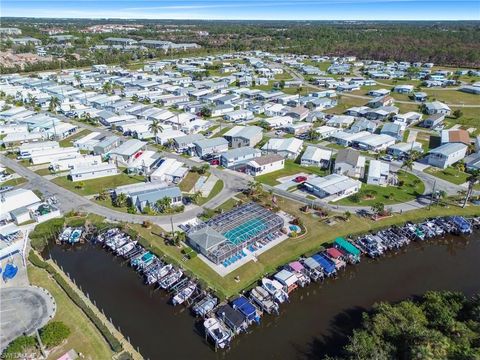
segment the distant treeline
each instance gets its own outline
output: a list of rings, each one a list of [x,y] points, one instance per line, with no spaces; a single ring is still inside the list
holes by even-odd
[[[480,21],[434,22],[422,21],[408,22],[310,21],[246,21],[126,20],[46,19],[2,18],[2,26],[16,26],[22,28],[25,34],[35,36],[39,27],[60,26],[77,35],[79,30],[88,26],[108,23],[143,24],[143,29],[128,33],[92,35],[87,43],[101,43],[103,38],[109,36],[127,36],[135,38],[146,38],[167,40],[181,42],[196,42],[203,46],[205,50],[241,51],[246,50],[261,50],[316,55],[332,55],[337,56],[354,55],[361,59],[432,62],[441,65],[450,65],[459,67],[480,68]],[[203,36],[196,31],[208,31],[209,36]],[[173,28],[177,31],[165,32],[161,30]],[[88,45],[79,39],[79,44]]]

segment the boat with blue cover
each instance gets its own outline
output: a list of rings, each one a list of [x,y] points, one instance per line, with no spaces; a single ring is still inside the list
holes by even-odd
[[[463,217],[459,216],[453,216],[449,219],[455,227],[455,231],[458,235],[459,234],[467,235],[472,233],[472,227],[470,222]]]
[[[5,267],[3,273],[2,277],[5,282],[14,278],[16,275],[18,271],[18,267],[14,264],[9,262]]]
[[[315,261],[319,263],[319,264],[322,268],[324,272],[327,276],[333,276],[336,272],[335,264],[328,260],[323,256],[320,254],[315,254],[311,256]]]
[[[244,296],[239,296],[238,298],[234,299],[231,303],[232,307],[237,310],[241,312],[246,318],[250,325],[253,322],[260,323],[260,317],[255,306],[250,303]]]

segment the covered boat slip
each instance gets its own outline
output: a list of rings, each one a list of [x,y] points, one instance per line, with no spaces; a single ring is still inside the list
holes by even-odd
[[[312,255],[312,258],[320,264],[324,271],[327,275],[331,275],[336,272],[335,264],[329,260],[325,257],[320,254],[314,254],[316,255]]]
[[[227,304],[217,307],[216,312],[216,316],[226,324],[233,332],[238,333],[246,329],[248,325],[246,319],[245,315],[231,307],[230,305]]]
[[[286,292],[289,293],[296,289],[298,287],[297,283],[298,281],[298,277],[293,273],[287,270],[284,269],[274,275],[274,278],[282,284]]]
[[[335,239],[334,243],[334,247],[348,254],[357,261],[360,261],[360,257],[361,253],[359,249],[349,242],[343,238],[339,237]]]
[[[272,298],[266,290],[259,286],[257,286],[251,290],[250,295],[251,300],[259,306],[263,310],[268,314],[272,314],[278,311],[278,303],[274,302]]]
[[[251,304],[244,296],[240,296],[232,301],[231,303],[233,308],[238,310],[246,317],[249,322],[258,321],[259,321],[259,316],[257,315],[257,311],[254,305]]]

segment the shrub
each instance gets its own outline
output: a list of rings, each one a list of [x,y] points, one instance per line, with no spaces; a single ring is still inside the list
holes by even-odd
[[[349,197],[350,200],[355,203],[359,203],[360,201],[360,194],[358,193],[356,193],[350,196]]]
[[[59,345],[68,338],[71,332],[69,327],[62,322],[56,321],[49,323],[44,327],[40,330],[40,337],[43,344],[48,348],[54,347]]]
[[[19,358],[25,354],[30,353],[37,353],[37,339],[33,336],[21,336],[11,342],[4,351],[1,358],[4,359],[15,359]]]
[[[60,233],[63,228],[64,224],[64,218],[55,218],[37,225],[34,230],[30,233],[29,237],[31,240],[31,246],[36,250],[41,252],[48,243],[48,241],[53,240]]]

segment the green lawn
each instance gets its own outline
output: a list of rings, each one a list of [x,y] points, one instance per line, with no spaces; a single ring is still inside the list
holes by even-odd
[[[480,126],[479,122],[480,114],[480,108],[455,107],[451,106],[452,111],[459,109],[463,114],[457,119],[450,117],[446,119],[446,122],[452,125],[459,124],[463,125],[464,128],[472,127],[479,128]],[[479,98],[480,101],[480,95]]]
[[[11,179],[0,183],[0,186],[17,186],[23,184],[27,181],[26,179],[22,177],[18,177],[18,178]]]
[[[469,177],[469,173],[462,172],[450,167],[446,169],[441,169],[433,167],[428,168],[423,171],[425,172],[439,178],[458,185],[465,183]]]
[[[214,137],[220,137],[222,136],[232,128],[229,126],[222,125],[222,129],[218,131],[218,132],[214,134]]]
[[[54,298],[57,306],[57,311],[52,321],[60,321],[66,324],[70,328],[71,333],[66,342],[55,348],[49,355],[48,359],[56,359],[71,349],[75,350],[82,353],[86,359],[112,359],[113,353],[109,346],[95,326],[86,316],[70,299],[66,294],[49,275],[46,271],[32,265],[28,265],[28,276],[31,284],[44,288],[49,291]]]
[[[217,181],[214,185],[210,193],[207,197],[200,197],[197,203],[197,205],[201,205],[200,206],[204,204],[210,200],[222,191],[224,184],[222,180],[217,180]]]
[[[69,147],[73,146],[73,142],[76,140],[89,134],[91,131],[87,129],[84,129],[80,131],[75,133],[71,136],[61,140],[59,143],[60,147]]]
[[[286,160],[284,169],[256,177],[256,180],[262,183],[273,186],[279,184],[279,183],[276,179],[286,176],[293,175],[301,172],[311,174],[316,174],[322,176],[326,175],[326,170],[316,167],[310,167],[302,166],[296,163],[292,160]]]
[[[183,178],[179,184],[179,187],[182,192],[190,192],[193,188],[200,177],[201,175],[196,172],[189,171],[185,177],[186,178]],[[208,174],[204,175],[207,176]]]
[[[233,198],[230,198],[222,204],[213,210],[219,211],[222,210],[224,211],[227,211],[233,208],[238,202],[239,201]]]
[[[335,143],[330,143],[325,146],[332,149],[334,149],[338,150],[345,149],[345,146]]]
[[[338,103],[338,105],[333,108],[327,109],[324,112],[331,114],[342,114],[349,108],[357,106],[362,106],[364,105],[369,101],[366,99],[350,97],[347,95],[341,95],[337,97]]]
[[[480,104],[480,95],[471,94],[463,92],[456,90],[446,90],[424,89],[425,93],[429,94],[430,99],[434,98],[439,101],[443,102],[447,104]],[[479,110],[478,110],[480,115],[480,108]]]
[[[363,184],[359,193],[361,199],[359,202],[355,202],[352,196],[339,200],[334,204],[352,206],[371,206],[378,202],[388,205],[410,201],[414,199],[425,191],[425,187],[422,181],[414,175],[403,171],[398,171],[398,179],[403,182],[402,186],[389,186],[385,187],[367,184]],[[364,195],[370,192],[375,196],[372,198],[365,198]]]
[[[119,186],[124,185],[136,183],[145,181],[143,176],[133,175],[131,176],[124,173],[120,173],[119,175],[112,176],[89,180],[82,181],[84,184],[83,188],[78,188],[80,182],[72,182],[65,176],[55,178],[51,181],[56,184],[76,193],[83,196],[96,194],[100,192],[105,189],[115,188]]]
[[[43,176],[52,174],[52,172],[47,168],[41,168],[43,169],[39,169],[34,172],[37,174]]]

